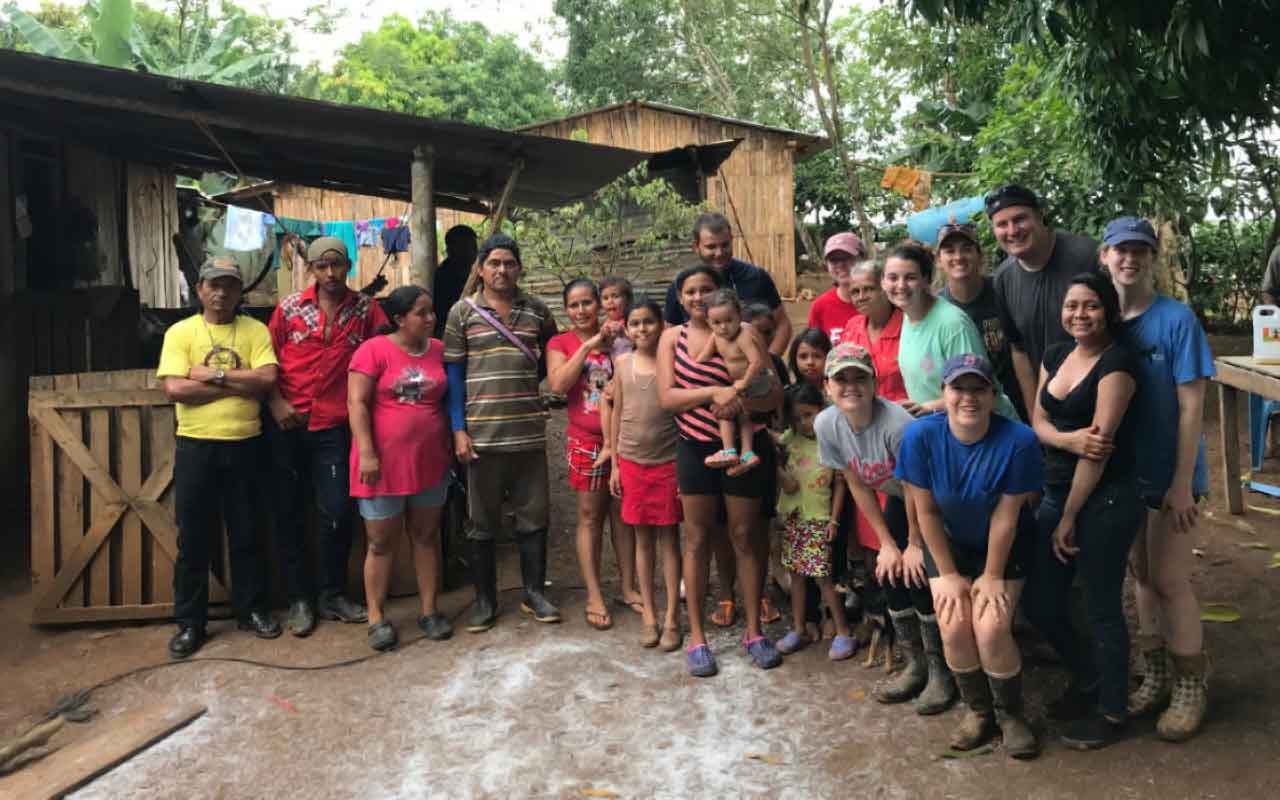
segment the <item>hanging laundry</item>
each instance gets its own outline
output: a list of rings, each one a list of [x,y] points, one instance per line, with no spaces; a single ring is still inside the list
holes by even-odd
[[[371,220],[356,220],[354,224],[356,242],[359,247],[371,247],[376,246],[377,242],[371,226]]]
[[[349,278],[357,277],[358,273],[358,245],[356,240],[354,223],[349,221],[323,222],[323,231],[324,235],[337,237],[343,241],[347,248],[350,263]]]
[[[226,233],[223,247],[228,250],[247,252],[260,250],[265,242],[265,213],[235,206],[228,206],[226,216]]]
[[[389,228],[393,228],[401,225],[400,219],[397,217],[390,218],[386,218],[384,227]]]
[[[274,235],[273,252],[274,265],[278,268],[282,262],[280,255],[280,244],[284,236],[290,233],[300,235],[306,242],[323,234],[323,227],[318,221],[281,217],[276,217],[272,230]]]
[[[370,233],[374,241],[375,246],[381,242],[381,234],[384,228],[386,222],[386,218],[374,218],[369,220],[369,225]]]
[[[409,226],[401,225],[391,226],[392,221],[399,222],[394,218],[387,218],[387,225],[383,230],[381,236],[383,248],[386,254],[393,254],[408,251],[409,243]]]

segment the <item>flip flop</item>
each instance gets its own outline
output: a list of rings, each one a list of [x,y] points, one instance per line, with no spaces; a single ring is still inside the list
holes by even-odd
[[[620,596],[616,598],[616,602],[619,606],[628,608],[638,614],[643,614],[644,607],[642,600],[629,601],[625,599],[625,597]]]
[[[717,610],[711,614],[710,618],[713,623],[721,627],[728,627],[734,624],[736,613],[736,606],[734,600],[724,600],[719,602]]]
[[[736,448],[725,448],[709,456],[704,459],[704,465],[709,468],[716,469],[722,469],[734,466],[740,462]]]
[[[769,624],[781,620],[782,616],[780,612],[772,607],[767,597],[761,597],[759,611],[761,624]]]
[[[613,625],[613,621],[607,610],[602,612],[591,611],[590,609],[584,609],[584,617],[588,625],[596,629],[601,631],[610,629]]]
[[[757,466],[761,460],[758,455],[751,451],[747,451],[741,457],[738,462],[728,469],[726,474],[731,477],[735,477],[744,474]]]

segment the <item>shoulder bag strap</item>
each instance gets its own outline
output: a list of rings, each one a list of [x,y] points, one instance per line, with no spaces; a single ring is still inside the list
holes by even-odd
[[[535,366],[539,364],[539,359],[529,347],[513,332],[493,315],[481,307],[468,297],[465,301],[482,319],[524,354]]]

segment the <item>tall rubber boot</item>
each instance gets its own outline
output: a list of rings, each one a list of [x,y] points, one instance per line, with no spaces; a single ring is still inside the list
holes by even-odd
[[[1201,727],[1208,708],[1208,695],[1207,686],[1209,666],[1207,655],[1203,652],[1187,656],[1170,653],[1173,669],[1172,687],[1170,704],[1157,720],[1157,733],[1163,739],[1174,742],[1183,741],[1195,735]]]
[[[1022,673],[1020,671],[1009,678],[999,678],[988,676],[994,701],[996,720],[1001,732],[1004,748],[1010,757],[1022,760],[1035,758],[1039,753],[1039,745],[1036,735],[1027,723],[1023,715],[1023,702]]]
[[[928,674],[928,667],[922,650],[921,633],[918,616],[914,608],[889,611],[896,639],[896,645],[902,648],[907,660],[905,667],[895,676],[877,685],[873,692],[873,696],[879,703],[890,704],[905,702],[917,696],[926,685]]]
[[[955,681],[945,662],[943,647],[940,631],[935,615],[919,615],[919,622],[928,675],[926,686],[916,699],[915,709],[918,714],[927,716],[939,714],[950,708],[956,700],[957,692]]]
[[[953,673],[964,708],[960,721],[950,740],[951,748],[962,751],[973,750],[990,740],[996,734],[996,726],[991,688],[987,675],[978,667],[970,671]]]
[[[529,533],[517,534],[521,568],[523,591],[521,612],[532,615],[536,621],[546,623],[557,623],[561,621],[560,611],[543,595],[546,573],[548,536],[546,528]]]
[[[1164,708],[1169,704],[1173,682],[1170,655],[1161,637],[1157,635],[1143,635],[1138,637],[1135,643],[1142,665],[1141,670],[1143,677],[1138,687],[1129,693],[1127,704],[1130,716],[1138,717],[1153,713]]]
[[[473,540],[471,571],[475,595],[471,614],[466,625],[466,631],[473,633],[484,632],[493,627],[498,617],[497,591],[496,542],[492,539],[486,540]]]

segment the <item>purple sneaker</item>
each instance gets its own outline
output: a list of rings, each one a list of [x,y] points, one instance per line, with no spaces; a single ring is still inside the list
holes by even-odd
[[[774,668],[782,663],[782,656],[769,640],[762,636],[744,643],[749,654],[756,665],[760,668],[765,670]]]
[[[777,642],[776,649],[784,655],[789,655],[794,653],[801,649],[807,644],[807,640],[800,634],[794,630],[789,632]]]
[[[829,659],[834,661],[845,660],[851,657],[855,651],[855,647],[854,640],[848,636],[837,635],[833,639],[829,652]]]
[[[718,673],[718,667],[716,661],[709,647],[705,644],[690,647],[687,651],[687,664],[690,675],[696,677],[711,677]]]

